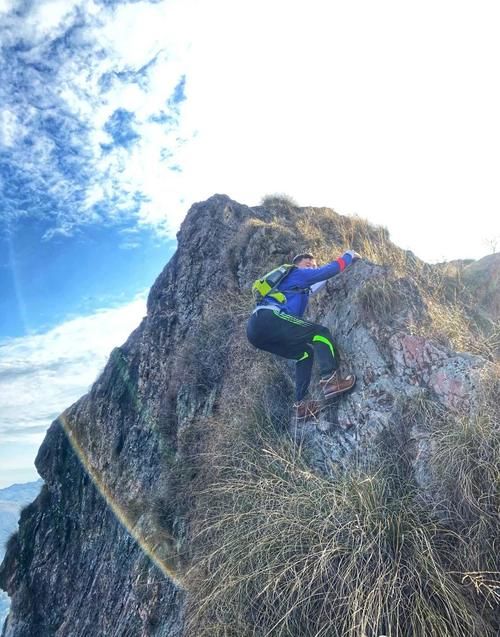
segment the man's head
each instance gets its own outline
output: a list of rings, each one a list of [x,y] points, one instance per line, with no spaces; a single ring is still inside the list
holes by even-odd
[[[292,262],[296,267],[301,268],[316,268],[317,264],[315,259],[313,255],[309,253],[300,253],[293,258]]]

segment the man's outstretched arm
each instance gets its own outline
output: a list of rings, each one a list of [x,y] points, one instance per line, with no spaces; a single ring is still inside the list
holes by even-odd
[[[356,252],[349,250],[336,260],[324,266],[317,268],[298,268],[292,272],[287,281],[291,285],[299,287],[309,287],[314,284],[324,281],[340,273],[354,261],[360,257]]]

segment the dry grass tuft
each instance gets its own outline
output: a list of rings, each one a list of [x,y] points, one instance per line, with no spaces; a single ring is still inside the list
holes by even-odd
[[[211,464],[217,479],[200,493],[198,512],[202,517],[194,539],[196,549],[195,564],[187,575],[192,594],[188,634],[201,637],[208,635],[331,637],[375,637],[382,634],[392,637],[486,637],[494,634],[468,599],[468,592],[452,568],[455,534],[443,526],[420,501],[414,485],[408,482],[397,469],[398,463],[382,463],[377,471],[365,472],[354,471],[331,481],[317,475],[304,463],[293,446],[262,439],[260,445],[247,445],[229,458],[211,457]]]
[[[285,193],[271,193],[273,194],[268,194],[262,197],[261,201],[261,205],[268,207],[297,207],[296,201],[289,195]]]
[[[431,465],[437,493],[441,494],[444,508],[461,540],[459,548],[464,577],[467,573],[496,572],[497,588],[500,593],[500,527],[499,523],[500,501],[500,376],[494,367],[484,371],[478,403],[471,417],[460,416],[444,418],[434,425],[431,435],[433,453]]]

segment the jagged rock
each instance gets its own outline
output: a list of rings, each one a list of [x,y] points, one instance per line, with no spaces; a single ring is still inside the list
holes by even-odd
[[[245,322],[251,308],[250,285],[257,276],[307,246],[345,244],[341,229],[346,220],[329,209],[298,209],[288,205],[273,208],[243,206],[221,194],[191,207],[178,235],[178,249],[149,292],[147,316],[123,346],[114,350],[105,369],[88,394],[64,412],[51,426],[35,462],[45,484],[40,495],[22,514],[19,533],[10,543],[0,571],[0,583],[12,598],[12,607],[2,637],[48,637],[127,636],[182,637],[186,595],[182,574],[189,562],[191,490],[207,445],[225,444],[219,422],[238,422],[249,417],[250,396],[278,427],[280,422],[308,452],[312,470],[332,476],[355,459],[369,463],[385,431],[407,444],[416,479],[430,499],[428,434],[417,416],[406,418],[414,403],[423,399],[462,413],[472,410],[481,372],[488,364],[484,358],[455,352],[443,343],[414,333],[412,326],[430,322],[426,303],[415,282],[365,258],[329,282],[326,290],[312,305],[310,317],[331,328],[345,370],[358,374],[356,389],[323,414],[317,425],[295,425],[290,417],[293,365],[252,349],[245,339]],[[365,241],[389,241],[385,232],[364,228]],[[323,233],[313,241],[306,228],[312,218]],[[399,251],[402,262],[417,264],[417,258]],[[351,234],[354,249],[358,240],[354,224]],[[176,481],[180,470],[185,481]]]
[[[399,281],[391,305],[391,311],[384,317],[366,316],[361,292],[366,283],[383,277],[383,267],[361,261],[356,263],[349,270],[328,282],[328,290],[313,318],[329,327],[341,352],[344,371],[356,373],[358,380],[354,391],[340,399],[337,406],[322,413],[317,426],[318,433],[315,437],[310,427],[305,436],[308,445],[315,448],[314,456],[317,464],[321,456],[323,466],[329,468],[338,463],[349,464],[354,456],[361,454],[367,459],[374,440],[385,429],[390,428],[398,409],[398,402],[403,398],[410,400],[424,392],[431,399],[437,400],[449,409],[463,411],[471,408],[485,361],[481,357],[464,354],[457,354],[444,346],[423,337],[408,333],[408,325],[417,321],[425,321],[425,306],[418,289],[409,281]],[[426,470],[421,464],[425,462],[425,454],[416,452],[414,465],[416,474],[424,487]],[[421,448],[425,445],[425,434],[408,430],[408,436],[419,436]],[[323,434],[331,430],[334,440]]]

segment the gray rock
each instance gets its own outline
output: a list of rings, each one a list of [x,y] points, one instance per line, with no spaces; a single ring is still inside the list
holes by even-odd
[[[182,574],[189,563],[189,527],[190,491],[173,478],[180,467],[188,477],[195,477],[201,438],[220,444],[216,419],[243,421],[249,415],[249,396],[277,423],[281,422],[308,454],[312,470],[331,475],[354,462],[370,464],[382,436],[388,432],[407,444],[416,479],[428,496],[428,433],[408,413],[422,396],[448,410],[471,410],[484,358],[455,353],[440,343],[413,334],[410,325],[428,321],[427,310],[414,280],[396,275],[387,267],[361,260],[330,281],[312,308],[311,318],[328,326],[334,335],[344,369],[359,376],[355,390],[322,415],[317,425],[296,425],[290,418],[293,365],[252,349],[245,339],[245,323],[252,305],[249,289],[253,279],[303,248],[309,238],[300,224],[312,214],[325,219],[323,244],[339,242],[341,217],[328,209],[299,209],[286,205],[276,210],[242,206],[222,194],[191,207],[178,235],[178,249],[149,292],[147,316],[122,347],[116,348],[90,392],[69,408],[51,425],[35,463],[45,483],[39,496],[22,514],[18,535],[10,543],[0,571],[0,584],[12,597],[12,608],[3,632],[3,637],[146,637],[180,637],[184,632],[185,593]],[[373,241],[383,235],[373,230]]]

